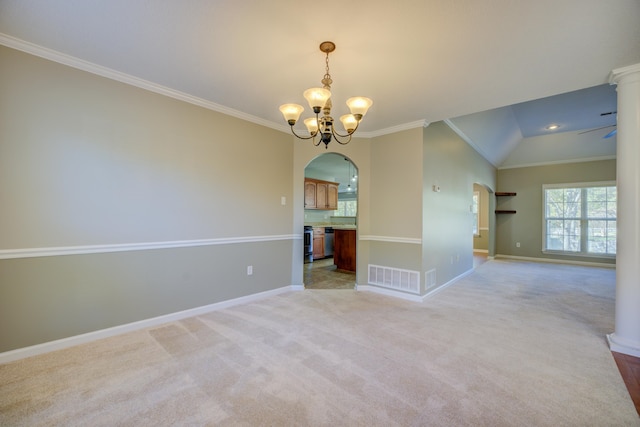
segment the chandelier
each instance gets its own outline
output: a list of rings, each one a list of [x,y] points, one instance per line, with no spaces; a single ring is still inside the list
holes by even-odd
[[[302,93],[315,114],[315,118],[306,118],[304,122],[310,136],[302,136],[296,133],[294,127],[304,109],[300,104],[284,104],[279,107],[293,134],[300,139],[312,139],[313,145],[318,146],[322,141],[327,149],[333,137],[340,144],[345,145],[349,143],[353,134],[357,129],[364,115],[373,103],[371,99],[364,97],[353,97],[345,101],[351,113],[341,116],[340,119],[347,134],[341,134],[334,129],[334,120],[331,116],[332,103],[330,98],[331,94],[330,90],[332,81],[329,71],[329,54],[335,50],[335,44],[329,40],[320,44],[319,49],[326,54],[326,73],[321,81],[323,88],[311,88]],[[316,143],[316,136],[320,137]]]

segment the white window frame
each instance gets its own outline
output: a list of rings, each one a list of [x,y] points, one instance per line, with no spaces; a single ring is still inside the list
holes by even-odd
[[[480,229],[480,205],[481,201],[480,196],[480,191],[473,191],[472,208],[472,215],[474,216],[475,230],[473,233],[474,237],[480,237],[481,232]],[[475,208],[475,213],[474,211]]]
[[[554,184],[543,184],[542,189],[542,252],[546,254],[579,256],[584,257],[609,258],[616,259],[616,254],[594,253],[590,253],[585,250],[575,251],[567,251],[563,250],[547,249],[547,220],[546,211],[547,205],[546,194],[546,190],[551,189],[580,188],[607,187],[617,187],[616,181],[600,181],[598,182],[568,183]],[[588,232],[587,227],[581,227],[581,248],[588,248]],[[587,221],[586,217],[582,217],[581,221]],[[582,204],[582,210],[584,211],[586,205]]]

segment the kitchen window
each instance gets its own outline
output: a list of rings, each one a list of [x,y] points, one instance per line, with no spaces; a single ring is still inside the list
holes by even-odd
[[[357,214],[357,200],[338,200],[338,209],[334,211],[334,216],[340,216],[355,217]]]
[[[560,253],[588,256],[615,256],[616,252],[617,189],[614,182],[598,183],[543,185],[544,222],[543,227],[543,252]]]

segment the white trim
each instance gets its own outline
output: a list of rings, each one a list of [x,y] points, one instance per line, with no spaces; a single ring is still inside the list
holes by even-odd
[[[379,136],[382,136],[420,127],[424,128],[428,127],[430,123],[425,120],[420,120],[411,122],[378,130],[376,131],[359,133],[358,136],[371,138]]]
[[[548,189],[579,188],[602,187],[614,187],[617,185],[616,180],[609,180],[607,181],[588,182],[566,183],[562,183],[542,184],[542,190]]]
[[[266,120],[186,93],[112,69],[89,62],[63,53],[28,42],[0,32],[0,44],[18,50],[74,68],[150,91],[227,115],[286,133],[290,133],[289,127]]]
[[[302,240],[302,234],[288,235],[256,236],[226,238],[154,242],[117,244],[55,247],[16,249],[10,249],[0,250],[0,259],[29,258],[36,257],[71,255],[102,253],[131,251],[161,249],[218,245],[244,243],[252,243],[269,241],[292,240]]]
[[[496,169],[500,170],[518,168],[531,167],[566,164],[596,161],[609,160],[614,160],[618,157],[615,155],[610,155],[606,156],[592,157],[587,158],[575,159],[561,160],[544,162],[525,164],[513,165],[505,166],[501,166]]]
[[[459,128],[453,123],[451,119],[445,119],[444,122],[448,127],[462,139],[477,152],[486,160],[495,167],[497,167],[497,164],[490,160],[491,156],[489,156],[477,145]]]
[[[365,291],[407,300],[415,302],[423,302],[427,299],[435,295],[446,288],[450,286],[459,280],[474,272],[475,270],[471,269],[457,276],[439,287],[435,288],[423,295],[419,296],[376,286],[374,285],[360,285],[356,284],[356,291]]]
[[[547,190],[573,188],[580,188],[583,195],[586,188],[617,187],[617,183],[614,179],[608,181],[562,183],[542,184],[542,196],[543,200],[541,217],[542,215],[542,254],[552,255],[586,257],[609,259],[615,259],[617,254],[599,254],[587,252],[589,242],[588,231],[585,227],[581,231],[581,236],[580,251],[570,251],[547,249],[547,230],[548,221],[547,212]],[[581,220],[585,221],[589,220],[587,210],[588,202],[584,196],[580,201]],[[605,219],[605,221],[610,221],[610,219]]]
[[[474,269],[471,269],[455,277],[444,284],[429,291],[421,297],[423,301],[424,301],[440,292],[446,288],[452,285],[459,280],[469,275],[474,272]]]
[[[488,250],[486,249],[473,249],[474,254],[475,252],[482,253],[488,253]]]
[[[627,76],[627,75],[640,72],[640,63],[632,65],[615,69],[610,72],[608,77],[608,81],[610,85],[617,85],[622,77]]]
[[[27,347],[0,353],[0,364],[8,363],[21,359],[71,347],[122,334],[158,326],[163,324],[201,315],[211,312],[254,301],[294,290],[292,285],[270,290],[186,310],[100,330]]]
[[[606,335],[610,350],[613,351],[629,355],[636,357],[640,357],[640,343],[631,341],[623,338],[618,337],[615,333]]]
[[[362,235],[358,237],[360,241],[376,241],[394,243],[420,244],[422,244],[422,238],[408,238],[400,237],[384,236],[366,235]]]
[[[290,128],[286,125],[277,123],[230,108],[177,90],[112,69],[77,58],[6,34],[0,32],[0,44],[18,50],[74,68],[160,94],[227,115],[276,130],[290,135]],[[424,120],[420,120],[371,132],[358,132],[358,137],[365,138],[370,138],[381,136],[419,127],[426,127],[430,124]]]
[[[599,267],[608,268],[616,268],[616,264],[595,262],[591,262],[570,260],[559,259],[543,258],[529,257],[506,255],[500,254],[496,254],[493,259],[508,259],[521,261],[540,262],[546,263],[565,264],[587,266]]]
[[[376,286],[370,285],[356,285],[356,290],[370,292],[392,297],[397,298],[408,300],[414,302],[423,302],[423,297],[406,293]]]

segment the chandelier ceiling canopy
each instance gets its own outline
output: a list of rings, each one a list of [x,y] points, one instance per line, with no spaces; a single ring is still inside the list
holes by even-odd
[[[329,70],[329,54],[335,50],[335,44],[329,40],[321,43],[319,47],[322,52],[326,54],[325,64],[326,62],[325,74],[321,82],[323,86],[307,89],[303,95],[316,116],[303,120],[310,136],[302,136],[295,132],[294,127],[304,109],[300,104],[283,104],[279,108],[290,127],[293,134],[300,139],[311,139],[316,147],[323,141],[326,149],[333,138],[340,144],[345,145],[349,143],[353,134],[357,129],[362,119],[373,103],[371,99],[364,97],[353,97],[345,101],[351,113],[340,117],[346,133],[338,133],[334,127],[334,120],[331,114],[332,103],[330,97],[332,79]],[[316,143],[316,136],[319,137]]]

